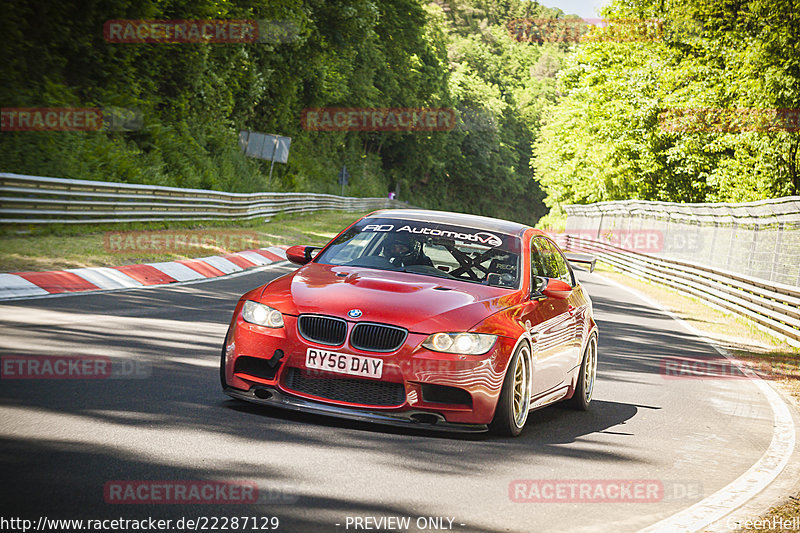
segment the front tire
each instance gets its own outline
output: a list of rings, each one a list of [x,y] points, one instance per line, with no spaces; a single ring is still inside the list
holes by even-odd
[[[509,363],[501,392],[492,422],[488,426],[492,433],[503,436],[517,436],[521,433],[527,418],[530,405],[531,381],[531,354],[529,345],[524,341],[516,350]]]
[[[596,377],[597,359],[597,337],[592,335],[587,345],[579,372],[579,376],[574,393],[571,399],[566,402],[568,406],[574,409],[584,411],[588,410],[591,402]]]
[[[227,387],[225,363],[226,365],[226,352],[227,336],[225,342],[223,343],[220,362],[220,382],[223,390]]]

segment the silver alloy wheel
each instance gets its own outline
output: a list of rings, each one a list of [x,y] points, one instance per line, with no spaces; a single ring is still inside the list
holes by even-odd
[[[591,401],[594,383],[596,378],[597,358],[596,352],[597,348],[596,339],[592,337],[587,347],[586,360],[584,367],[584,374],[583,378],[584,382],[584,393],[585,401],[587,404]]]
[[[513,417],[516,427],[521,428],[525,423],[529,411],[531,382],[530,377],[530,349],[526,346],[522,346],[519,351],[514,370],[513,393]]]

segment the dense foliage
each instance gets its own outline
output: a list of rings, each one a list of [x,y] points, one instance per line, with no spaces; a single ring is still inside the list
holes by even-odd
[[[676,131],[664,127],[663,112],[670,109],[798,109],[800,85],[798,0],[616,0],[605,15],[615,20],[660,19],[664,30],[656,39],[616,39],[608,30],[594,29],[577,44],[573,39],[515,39],[508,30],[513,19],[572,21],[559,11],[525,0],[292,0],[103,0],[33,1],[6,4],[0,24],[4,37],[0,42],[0,103],[4,108],[70,106],[136,110],[140,120],[135,128],[89,132],[0,132],[0,170],[17,173],[247,192],[269,190],[340,193],[336,174],[346,164],[351,176],[346,195],[383,197],[392,189],[412,204],[534,222],[551,206],[626,198],[683,201],[746,200],[799,193],[798,133],[789,131],[692,129]],[[121,44],[104,39],[103,23],[116,19],[254,19],[277,31],[256,43],[220,44]],[[381,132],[375,131],[308,131],[301,123],[303,109],[323,107],[367,108],[426,107],[455,109],[458,125],[450,131]],[[289,164],[276,164],[269,182],[269,162],[245,157],[238,146],[238,132],[244,129],[293,137]]]
[[[547,204],[557,209],[566,204],[630,198],[681,202],[742,201],[800,194],[800,137],[796,115],[772,110],[798,110],[800,103],[800,5],[794,0],[627,0],[614,2],[605,14],[607,19],[624,21],[658,19],[663,26],[658,38],[634,40],[606,38],[602,29],[589,34],[566,60],[559,77],[560,101],[551,110],[534,151],[532,165],[547,193]]]
[[[3,132],[0,136],[1,170],[39,175],[204,188],[234,191],[283,190],[340,193],[336,175],[345,163],[351,176],[346,195],[383,196],[396,189],[400,198],[416,205],[473,212],[533,222],[545,211],[539,186],[531,177],[529,159],[543,105],[555,99],[555,68],[536,68],[559,61],[565,52],[557,48],[519,46],[504,28],[511,16],[553,16],[558,13],[525,1],[497,2],[463,1],[428,5],[418,0],[306,0],[104,1],[24,2],[9,4],[4,12],[0,96],[3,107],[69,106],[134,109],[141,115],[141,127],[131,131],[75,132]],[[257,19],[284,31],[258,43],[221,44],[124,44],[105,41],[103,23],[119,19]],[[449,131],[385,132],[306,131],[301,124],[302,109],[312,107],[442,107],[458,110],[458,126]],[[269,162],[243,157],[236,140],[241,129],[284,135],[293,139],[288,165],[276,164],[272,181],[268,182]]]

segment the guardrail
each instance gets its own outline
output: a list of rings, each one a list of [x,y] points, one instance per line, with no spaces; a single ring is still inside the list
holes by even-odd
[[[357,198],[311,193],[231,193],[207,190],[30,176],[6,173],[0,173],[0,224],[105,223],[180,220],[222,220],[268,218],[279,213],[294,213],[327,210],[360,211],[394,207],[410,207],[405,203],[385,198]]]
[[[703,223],[727,225],[737,224],[742,225],[767,225],[779,223],[800,223],[800,197],[795,196],[739,203],[702,203],[684,204],[672,202],[664,202],[637,200],[609,201],[590,204],[575,204],[564,207],[570,217],[617,217],[634,218],[638,217],[679,221],[686,223]]]
[[[625,249],[604,242],[562,233],[557,239],[564,249],[574,252],[587,252],[597,255],[599,259],[631,275],[675,288],[703,299],[722,308],[745,316],[796,345],[800,345],[800,288],[752,277],[689,261],[662,258]]]
[[[586,238],[607,242],[667,259],[682,260],[700,263],[747,276],[800,287],[800,197],[796,196],[741,203],[707,203],[687,204],[631,200],[567,206],[567,232]],[[629,246],[621,241],[626,239],[631,240],[639,239],[641,245]]]

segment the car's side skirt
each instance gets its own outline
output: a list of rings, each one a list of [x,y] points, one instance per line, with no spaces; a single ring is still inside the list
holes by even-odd
[[[539,409],[545,407],[562,399],[566,396],[569,391],[569,387],[564,387],[562,388],[547,394],[532,402],[529,409],[532,410]]]

